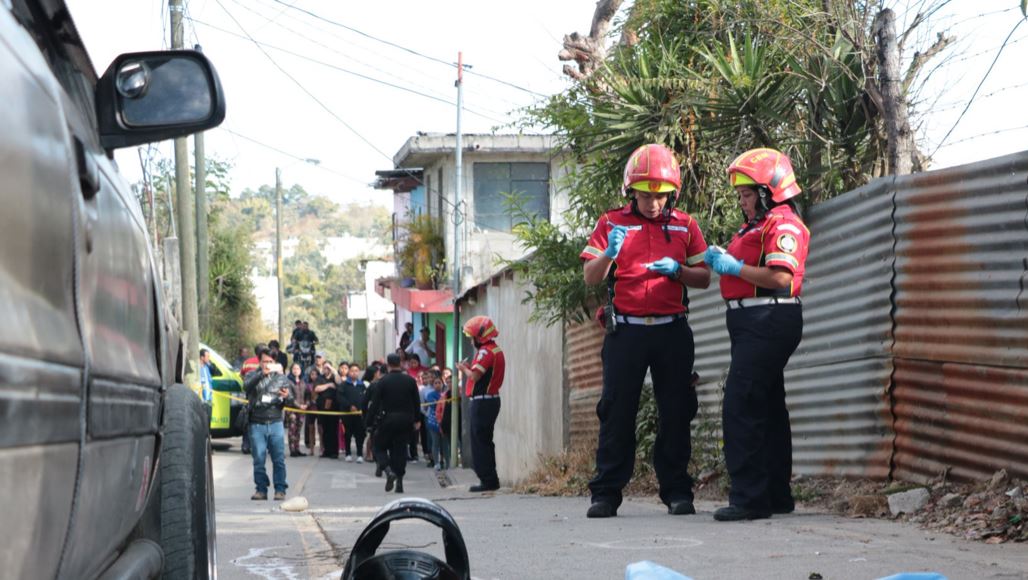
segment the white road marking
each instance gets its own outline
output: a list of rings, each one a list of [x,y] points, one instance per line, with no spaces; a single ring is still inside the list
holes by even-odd
[[[288,547],[286,546],[274,546],[265,548],[250,548],[248,555],[233,559],[232,563],[255,575],[268,580],[298,580],[303,577],[292,566],[281,559],[273,556],[265,556],[264,553],[268,551]]]

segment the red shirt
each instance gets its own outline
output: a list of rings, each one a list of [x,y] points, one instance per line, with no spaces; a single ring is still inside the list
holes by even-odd
[[[476,381],[468,379],[465,392],[467,397],[483,395],[498,395],[504,379],[505,357],[499,346],[493,341],[489,341],[479,348],[471,365],[471,370],[478,370],[484,374]]]
[[[255,356],[249,358],[244,361],[240,368],[240,374],[243,378],[249,373],[260,368],[259,358]]]
[[[414,378],[416,382],[420,385],[421,383],[421,374],[428,368],[423,366],[412,367],[407,368],[406,372],[410,377]]]
[[[754,227],[747,229],[745,223],[732,239],[727,249],[730,254],[749,266],[779,266],[788,270],[794,275],[790,288],[774,290],[759,287],[737,276],[726,275],[719,278],[722,297],[728,300],[760,296],[800,296],[809,244],[809,231],[789,205],[780,205],[773,208]]]
[[[627,207],[609,211],[600,217],[587,245],[579,255],[584,261],[601,257],[607,246],[607,235],[614,225],[626,226],[628,231],[620,252],[614,262],[614,305],[617,312],[625,315],[642,316],[677,314],[687,311],[688,299],[685,284],[647,269],[644,265],[669,256],[681,264],[706,267],[702,259],[707,245],[696,221],[687,213],[674,210],[667,225],[668,241],[664,231],[664,218],[648,219],[634,212],[630,203]]]

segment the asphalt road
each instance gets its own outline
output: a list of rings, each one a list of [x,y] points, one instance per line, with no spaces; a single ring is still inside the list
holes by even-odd
[[[443,488],[433,472],[422,464],[409,464],[405,495],[435,500],[457,518],[469,550],[472,576],[477,579],[621,579],[628,563],[649,559],[695,579],[773,579],[808,580],[815,572],[825,579],[875,579],[901,572],[937,571],[952,579],[1028,579],[1028,547],[1024,544],[984,545],[921,530],[911,525],[874,519],[847,519],[801,509],[796,513],[755,522],[719,524],[710,517],[717,505],[700,501],[695,516],[670,516],[656,500],[632,500],[623,505],[616,519],[586,520],[587,498],[544,498],[516,495],[504,489],[495,494],[471,494],[466,488],[476,482],[471,471],[450,470],[451,486]],[[311,505],[302,513],[283,512],[276,501],[251,502],[253,490],[251,459],[239,453],[237,438],[229,449],[214,452],[218,545],[218,570],[221,579],[339,579],[352,544],[371,517],[386,503],[401,496],[383,491],[384,480],[374,478],[374,465],[308,457],[287,459],[289,496],[303,495]],[[441,537],[434,525],[406,520],[393,525],[382,548],[415,548],[442,557]]]

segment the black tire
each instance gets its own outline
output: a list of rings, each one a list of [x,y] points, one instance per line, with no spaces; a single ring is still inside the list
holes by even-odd
[[[211,449],[208,434],[206,410],[196,395],[182,384],[175,384],[168,391],[165,398],[164,425],[161,461],[161,543],[165,557],[163,577],[169,580],[190,579],[213,579],[217,578],[214,493],[211,463]]]

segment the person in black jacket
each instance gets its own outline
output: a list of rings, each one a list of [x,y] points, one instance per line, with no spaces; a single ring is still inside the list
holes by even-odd
[[[364,463],[363,450],[366,430],[363,412],[366,402],[366,385],[360,379],[360,367],[355,364],[349,367],[347,375],[339,386],[339,409],[344,412],[357,413],[352,415],[343,415],[342,420],[345,428],[344,441],[345,461],[350,462],[354,460],[351,454],[351,441],[356,440],[356,463]]]
[[[372,399],[379,382],[387,370],[385,365],[376,362],[371,364],[366,370],[362,380],[367,386],[365,393],[365,403],[362,410],[366,426],[366,435],[364,453],[367,460],[374,461],[374,426],[376,422],[370,413],[370,402]],[[377,461],[376,466],[375,477],[381,477],[383,473],[381,468],[377,466]]]
[[[273,468],[274,500],[284,500],[287,487],[285,457],[285,435],[283,423],[283,406],[296,406],[291,384],[270,352],[266,350],[260,352],[260,368],[247,374],[244,380],[244,391],[249,402],[250,414],[248,427],[252,450],[254,479],[256,490],[251,500],[266,500],[269,481],[265,465],[267,454],[271,453]]]
[[[338,412],[338,401],[337,390],[333,375],[331,363],[326,362],[321,369],[321,373],[315,380],[313,390],[318,411]],[[323,452],[321,456],[330,459],[338,459],[339,435],[339,415],[318,415],[318,423],[321,429],[322,445]]]
[[[378,467],[386,472],[387,478],[385,488],[387,492],[395,489],[396,493],[403,493],[403,478],[406,466],[406,448],[412,431],[420,427],[420,399],[417,385],[413,378],[403,372],[399,355],[394,353],[387,356],[388,373],[379,381],[369,407],[369,416],[375,420],[375,457]]]

